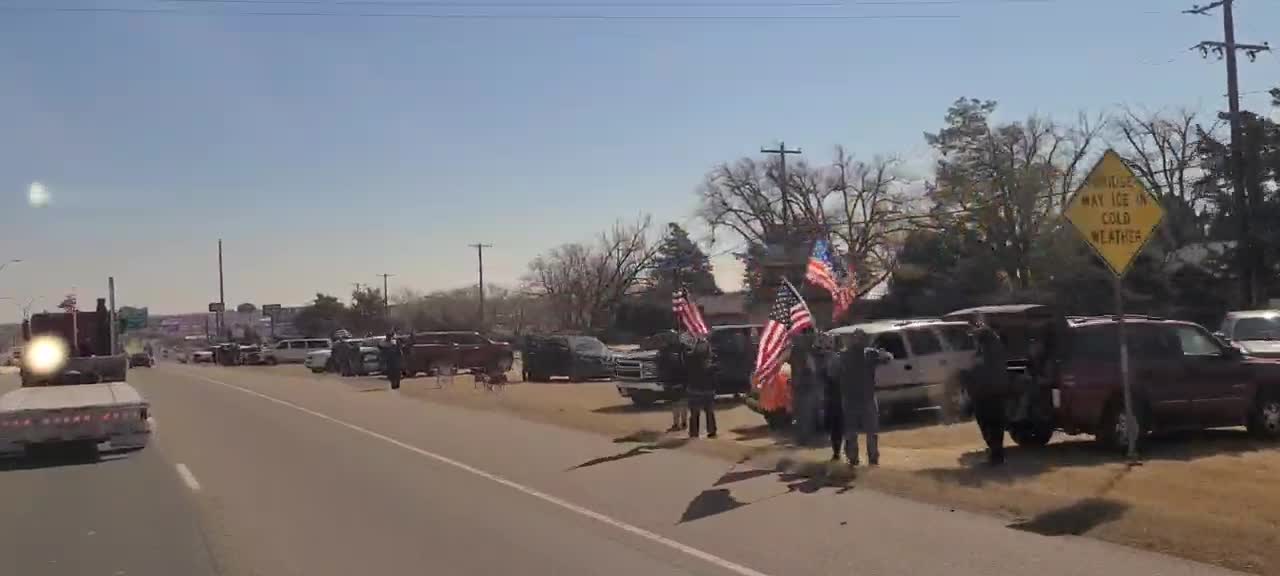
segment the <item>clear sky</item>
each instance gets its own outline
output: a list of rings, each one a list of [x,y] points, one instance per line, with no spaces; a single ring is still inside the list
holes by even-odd
[[[52,305],[75,286],[83,302],[106,293],[106,276],[116,276],[120,303],[150,306],[154,312],[198,312],[217,295],[216,240],[225,239],[227,302],[303,304],[318,291],[347,294],[353,282],[377,283],[376,273],[393,272],[392,285],[428,290],[475,282],[475,252],[466,245],[480,240],[494,245],[485,255],[487,280],[515,285],[532,256],[560,243],[587,239],[616,220],[650,212],[657,221],[691,221],[695,189],[709,168],[783,139],[815,162],[829,160],[833,145],[843,144],[861,158],[893,153],[908,159],[916,177],[925,177],[929,155],[921,134],[939,128],[948,105],[959,96],[997,99],[1002,119],[1041,113],[1064,119],[1121,104],[1213,110],[1225,106],[1225,66],[1187,50],[1194,42],[1221,37],[1221,18],[1178,14],[1191,3],[1172,0],[893,1],[790,6],[772,0],[701,2],[536,2],[363,2],[293,1],[0,0],[0,260],[25,259],[0,273],[0,295]],[[1239,41],[1280,44],[1280,0],[1236,0]],[[1240,67],[1245,107],[1264,109],[1266,88],[1280,84],[1280,58],[1267,54]],[[44,183],[53,201],[42,209],[28,206],[31,182]],[[0,322],[14,319],[16,307],[0,301]],[[736,269],[719,260],[722,280],[736,281]]]

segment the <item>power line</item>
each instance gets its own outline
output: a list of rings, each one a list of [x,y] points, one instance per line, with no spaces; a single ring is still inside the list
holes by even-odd
[[[424,20],[459,20],[588,21],[886,21],[897,20],[955,20],[961,16],[948,14],[893,14],[885,15],[863,14],[854,15],[848,14],[815,15],[795,14],[575,14],[449,13],[309,11],[188,10],[180,9],[117,7],[96,7],[0,6],[0,12],[17,13],[114,14],[140,16],[189,16],[350,18]]]
[[[691,1],[687,2],[671,2],[667,1],[649,2],[624,1],[618,2],[574,2],[540,1],[523,2],[509,1],[421,0],[212,0],[159,0],[166,3],[185,4],[265,5],[373,6],[398,7],[504,8],[839,8],[845,4],[837,2],[775,2],[767,1],[749,2],[739,1],[717,2]]]

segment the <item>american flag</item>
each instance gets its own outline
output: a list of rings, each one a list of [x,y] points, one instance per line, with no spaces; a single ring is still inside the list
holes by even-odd
[[[77,296],[73,293],[69,293],[58,306],[58,307],[66,312],[73,312],[77,311]]]
[[[851,286],[842,286],[843,271],[834,257],[830,246],[826,240],[818,240],[814,245],[808,264],[806,275],[808,281],[830,293],[833,301],[833,321],[842,316],[852,303],[853,293]]]
[[[683,289],[678,289],[673,292],[672,304],[674,313],[681,323],[685,330],[695,336],[702,337],[709,334],[709,330],[697,306],[689,297],[687,290]]]
[[[755,383],[759,386],[775,377],[781,366],[782,355],[788,347],[793,336],[813,326],[813,320],[808,308],[802,299],[789,282],[784,282],[778,289],[775,301],[766,324],[761,334],[755,370]]]

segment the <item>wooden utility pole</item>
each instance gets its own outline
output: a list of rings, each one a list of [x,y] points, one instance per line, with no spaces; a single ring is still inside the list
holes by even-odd
[[[223,267],[223,261],[222,240],[218,239],[218,263],[219,285],[219,309],[217,313],[217,326],[219,339],[223,337],[225,329],[225,297]]]
[[[383,281],[384,309],[384,320],[389,321],[389,307],[388,278],[394,276],[393,274],[384,273],[376,275],[382,277]]]
[[[1203,6],[1197,5],[1183,12],[1189,14],[1208,15],[1211,10],[1222,8],[1224,27],[1224,41],[1204,41],[1192,47],[1207,56],[1211,50],[1226,61],[1231,139],[1230,152],[1233,192],[1233,201],[1238,229],[1237,252],[1237,265],[1240,278],[1240,295],[1242,307],[1247,308],[1254,306],[1258,299],[1260,261],[1261,257],[1260,248],[1252,233],[1253,215],[1261,200],[1248,193],[1245,184],[1242,127],[1240,113],[1237,62],[1237,51],[1244,51],[1252,62],[1258,54],[1270,50],[1269,44],[1240,44],[1236,42],[1234,29],[1233,0],[1218,0]]]
[[[761,148],[760,152],[766,154],[778,154],[780,162],[779,184],[780,188],[783,212],[783,225],[784,229],[790,225],[791,216],[790,207],[790,202],[788,190],[788,181],[786,169],[786,156],[789,154],[801,154],[801,149],[788,150],[784,142],[780,142],[776,149]]]
[[[477,329],[483,330],[485,321],[485,288],[483,270],[484,272],[483,261],[483,252],[484,248],[491,248],[492,245],[480,243],[476,243],[468,246],[476,248],[478,261],[479,291],[479,303]]]

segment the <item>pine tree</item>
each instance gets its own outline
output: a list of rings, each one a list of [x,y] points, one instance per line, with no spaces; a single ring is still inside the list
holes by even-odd
[[[692,294],[713,295],[721,293],[715,282],[708,256],[689,237],[688,233],[678,224],[669,222],[667,233],[663,239],[655,259],[655,268],[651,276],[656,292],[669,294],[676,286],[674,280],[678,277],[680,281]]]

